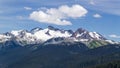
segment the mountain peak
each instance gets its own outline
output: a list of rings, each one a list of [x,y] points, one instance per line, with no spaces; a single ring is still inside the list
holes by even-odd
[[[37,28],[33,28],[30,32],[33,32],[31,33],[36,32],[43,29],[39,27],[35,27]]]
[[[73,34],[72,37],[75,37],[76,39],[89,41],[90,40],[105,40],[107,39],[103,37],[103,36],[96,32],[90,32],[82,28],[77,29]]]
[[[48,26],[48,29],[58,31],[56,30],[61,30],[52,26]]]
[[[4,35],[8,36],[12,36],[14,35],[9,32],[5,32],[7,33],[4,33]]]
[[[88,32],[88,31],[82,28],[79,28],[79,30],[78,28],[76,32],[81,33],[86,32],[84,31]]]
[[[75,37],[76,38],[83,35],[84,33],[85,35],[88,31],[82,28],[80,28],[76,30],[72,35],[72,37]]]
[[[71,34],[75,33],[71,30],[64,30]]]

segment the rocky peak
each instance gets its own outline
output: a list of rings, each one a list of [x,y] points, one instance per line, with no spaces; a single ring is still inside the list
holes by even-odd
[[[48,29],[58,31],[56,30],[61,30],[52,26],[48,26]]]
[[[40,31],[38,30],[42,30],[42,28],[36,27],[37,28],[33,28],[30,32],[34,33],[35,32]]]

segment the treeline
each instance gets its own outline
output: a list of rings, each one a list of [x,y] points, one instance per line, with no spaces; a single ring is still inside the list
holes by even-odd
[[[118,61],[114,61],[107,63],[99,65],[92,67],[93,68],[120,68],[120,60]]]

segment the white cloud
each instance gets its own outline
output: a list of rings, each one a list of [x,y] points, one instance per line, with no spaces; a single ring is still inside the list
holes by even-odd
[[[66,5],[63,5],[57,8],[53,8],[47,9],[46,7],[46,10],[33,11],[30,15],[30,19],[37,21],[41,23],[42,21],[42,23],[46,23],[60,25],[71,25],[73,24],[69,21],[67,20],[70,18],[77,18],[82,17],[86,15],[88,11],[80,5],[76,4],[77,5],[72,5],[71,7]]]
[[[89,9],[97,11],[102,11],[102,12],[111,14],[118,15],[120,16],[120,7],[117,6],[120,6],[120,0],[85,0],[83,1],[82,1],[85,7],[87,7]],[[91,3],[91,4],[90,5],[90,3]]]
[[[93,17],[96,18],[100,18],[103,17],[99,14],[94,14]]]
[[[114,38],[120,38],[120,36],[113,34],[111,35],[109,35],[109,37]]]
[[[30,7],[24,7],[25,10],[32,10],[32,8]]]

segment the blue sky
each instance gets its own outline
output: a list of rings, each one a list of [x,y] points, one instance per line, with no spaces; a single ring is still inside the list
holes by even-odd
[[[55,27],[58,27],[62,29],[69,29],[76,30],[76,29],[81,27],[90,31],[94,31],[98,32],[108,38],[113,40],[120,41],[120,29],[119,31],[120,25],[120,0],[17,0],[19,1],[13,0],[1,0],[0,3],[0,33],[3,33],[8,31],[15,30],[25,29],[29,30],[36,27],[46,28],[47,26],[51,25]],[[44,19],[38,16],[40,15],[42,14],[38,12],[40,11],[50,17],[46,17],[49,19]],[[51,9],[54,9],[56,13],[50,13]],[[60,8],[66,8],[66,7],[70,10],[63,10]],[[35,13],[37,15],[34,17]],[[76,10],[76,9],[80,9],[81,10]],[[54,23],[51,23],[52,22]]]

